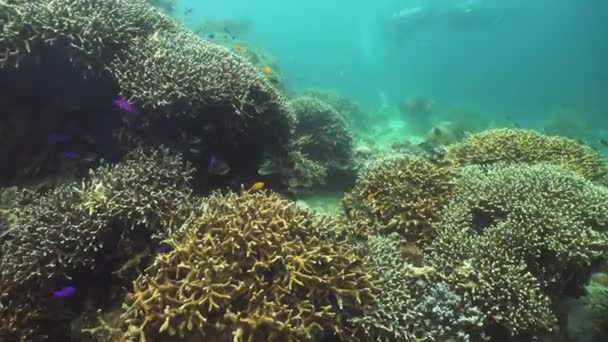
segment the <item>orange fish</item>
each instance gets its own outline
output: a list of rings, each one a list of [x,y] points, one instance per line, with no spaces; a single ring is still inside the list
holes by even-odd
[[[263,72],[268,75],[269,74],[271,74],[273,70],[272,69],[270,66],[266,66],[263,68]]]
[[[250,189],[253,193],[254,192],[261,190],[265,188],[265,183],[262,181],[258,181],[253,184]]]
[[[235,50],[240,53],[242,52],[242,46],[241,48],[240,43],[239,45],[238,43],[234,45]]]

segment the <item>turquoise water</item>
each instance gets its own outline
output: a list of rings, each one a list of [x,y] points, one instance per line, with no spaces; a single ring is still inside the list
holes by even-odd
[[[585,120],[599,121],[606,128],[606,94],[608,87],[608,68],[606,64],[608,4],[601,0],[577,1],[544,0],[534,1],[517,0],[511,1],[490,0],[480,1],[395,1],[391,0],[365,1],[275,1],[271,0],[251,1],[246,0],[212,1],[180,0],[176,16],[189,27],[195,27],[199,20],[225,18],[242,18],[250,22],[251,28],[241,38],[268,50],[275,56],[293,89],[313,87],[337,89],[357,99],[370,109],[398,101],[403,97],[414,94],[428,96],[445,108],[458,105],[476,106],[490,115],[515,117],[526,125],[540,125],[553,109],[562,107],[574,109]],[[391,16],[398,11],[432,5],[438,8],[436,17],[429,22],[414,23],[411,27],[403,27],[401,33],[392,32]],[[447,8],[461,4],[475,12],[461,18],[440,13]],[[185,17],[185,8],[193,8],[193,12]]]
[[[608,0],[0,0],[0,342],[37,341],[372,342],[533,342],[600,342],[608,339]]]

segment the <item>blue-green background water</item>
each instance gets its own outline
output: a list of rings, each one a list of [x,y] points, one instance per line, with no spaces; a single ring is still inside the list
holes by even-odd
[[[541,125],[549,113],[558,109],[568,109],[582,120],[594,123],[595,127],[608,126],[608,12],[608,1],[602,0],[480,0],[459,1],[407,0],[306,0],[224,0],[220,1],[178,0],[177,16],[189,27],[194,29],[201,20],[210,19],[241,18],[251,23],[251,29],[240,38],[268,50],[276,57],[290,89],[315,87],[339,90],[355,98],[368,109],[375,108],[396,102],[407,96],[422,95],[431,98],[439,107],[470,106],[487,115],[512,117],[528,126]],[[400,10],[433,5],[441,11],[460,2],[477,12],[465,20],[438,15],[434,20],[405,29],[402,34],[391,32],[391,16]],[[183,14],[186,8],[194,9],[190,15]]]

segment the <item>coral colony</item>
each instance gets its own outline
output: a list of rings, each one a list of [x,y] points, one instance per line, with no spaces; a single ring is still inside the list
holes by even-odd
[[[511,341],[555,339],[567,326],[564,302],[583,297],[596,333],[608,333],[608,276],[604,274],[608,241],[608,162],[598,151],[570,139],[517,128],[497,128],[469,134],[455,134],[447,124],[433,131],[451,137],[418,143],[401,142],[382,148],[369,147],[357,139],[352,128],[368,125],[369,116],[358,104],[334,92],[311,90],[287,97],[280,88],[280,68],[256,57],[254,47],[231,41],[222,46],[222,34],[206,31],[197,36],[144,0],[0,0],[0,65],[19,77],[26,77],[29,62],[48,53],[63,61],[81,79],[106,85],[95,90],[105,114],[99,126],[68,119],[91,115],[78,103],[34,116],[31,104],[15,104],[0,96],[8,129],[0,129],[2,173],[0,192],[0,341],[362,341]],[[341,206],[331,215],[311,208],[300,199],[338,184],[344,186]],[[428,114],[432,102],[417,97],[403,104],[403,111]],[[65,126],[41,125],[35,118],[55,116]],[[173,1],[154,1],[168,12],[175,10]]]

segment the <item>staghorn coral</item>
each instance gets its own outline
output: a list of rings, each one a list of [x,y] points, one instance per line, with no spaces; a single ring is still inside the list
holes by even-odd
[[[217,145],[207,147],[206,154],[218,146],[229,146],[233,150],[221,152],[232,155],[224,159],[242,159],[243,154],[249,156],[246,173],[261,160],[264,153],[285,157],[294,122],[294,115],[287,102],[268,79],[245,58],[222,47],[206,42],[180,26],[168,16],[155,9],[144,0],[54,0],[13,0],[0,3],[0,64],[17,66],[24,54],[45,51],[41,48],[53,44],[55,54],[62,54],[86,71],[102,75],[117,84],[119,95],[145,115],[125,116],[123,126],[116,132],[116,140],[128,146],[168,144],[177,147],[190,161],[198,161],[209,156],[201,155],[202,146],[191,146],[179,140],[184,136]]]
[[[394,233],[388,236],[369,235],[363,242],[355,242],[355,250],[363,255],[366,264],[380,275],[380,279],[377,300],[368,307],[364,316],[350,319],[350,328],[364,341],[448,341],[452,340],[465,341],[478,341],[487,340],[482,328],[485,316],[478,307],[471,302],[471,298],[444,282],[443,275],[433,268],[426,266],[417,267],[406,261],[402,256],[402,241],[398,234]]]
[[[104,165],[91,173],[90,178],[79,183],[62,185],[46,194],[37,197],[16,210],[11,226],[11,238],[3,244],[0,260],[0,284],[5,290],[25,286],[47,289],[63,284],[78,270],[94,270],[98,258],[103,255],[105,250],[113,250],[117,241],[128,238],[130,231],[142,229],[150,234],[163,234],[167,226],[184,214],[180,211],[190,208],[188,184],[192,171],[182,160],[165,149],[150,152],[139,149],[131,153],[125,161],[116,165]]]
[[[529,130],[504,128],[506,129],[493,129],[470,135],[461,142],[447,147],[445,157],[448,161],[460,166],[474,164],[486,165],[499,162],[520,163],[548,163],[558,165],[567,170],[575,172],[593,181],[600,181],[608,175],[608,164],[601,155],[589,147],[579,145],[575,141],[561,137],[548,136]]]
[[[499,163],[491,166],[467,166],[461,170],[455,191],[449,203],[442,212],[440,221],[435,225],[437,236],[430,245],[429,264],[444,274],[448,284],[467,294],[486,316],[484,325],[496,335],[501,329],[512,335],[525,334],[537,335],[555,328],[556,318],[552,310],[552,300],[576,291],[586,282],[591,265],[605,258],[608,246],[608,190],[557,166],[544,164],[528,165]]]
[[[167,17],[159,13],[143,0],[108,0],[104,1],[88,0],[13,0],[0,3],[0,65],[8,64],[18,66],[23,55],[31,52],[41,45],[46,44],[63,46],[69,58],[79,62],[88,69],[102,70],[116,53],[128,47],[132,40],[136,37],[153,33],[157,30],[174,30],[178,27]]]
[[[343,315],[348,316],[371,300],[372,280],[358,258],[349,252],[344,244],[339,242],[330,243],[321,239],[326,228],[313,215],[273,193],[260,191],[222,194],[216,192],[203,201],[198,214],[187,221],[178,234],[165,241],[172,246],[172,251],[158,256],[147,272],[135,281],[133,293],[128,297],[121,326],[123,338],[143,341],[155,336],[162,338],[175,335],[184,338],[210,338],[215,340],[252,341],[297,341],[308,340],[322,333],[340,333]],[[103,337],[104,331],[117,336],[119,330],[101,326],[90,331]]]
[[[327,104],[319,100],[309,97],[299,97],[292,100],[291,104],[295,112],[297,120],[295,135],[305,141],[300,144],[300,149],[312,159],[325,165],[330,170],[343,170],[352,167],[352,135],[347,124],[337,111]]]
[[[422,316],[415,311],[414,294],[411,287],[411,278],[415,281],[419,278],[408,272],[408,266],[399,254],[399,241],[398,236],[377,236],[371,235],[363,243],[359,243],[354,249],[364,256],[365,261],[369,268],[381,275],[381,281],[378,285],[380,290],[375,302],[371,304],[364,316],[350,318],[349,323],[354,335],[361,336],[363,341],[369,340],[374,341],[417,341],[415,333],[422,328]]]
[[[451,169],[436,164],[423,158],[403,156],[396,156],[378,159],[366,167],[361,173],[353,190],[345,195],[343,204],[346,215],[353,221],[364,220],[370,223],[366,229],[371,232],[386,233],[397,232],[412,243],[421,243],[429,239],[433,234],[431,227],[437,220],[439,211],[447,201],[453,187]]]

